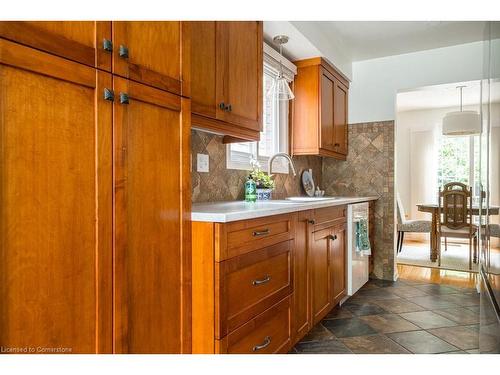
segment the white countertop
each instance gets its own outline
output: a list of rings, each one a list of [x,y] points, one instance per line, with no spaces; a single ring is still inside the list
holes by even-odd
[[[336,197],[331,199],[311,202],[300,202],[285,200],[260,201],[253,203],[249,203],[242,201],[210,202],[206,203],[194,203],[192,206],[192,212],[191,217],[192,221],[211,222],[218,222],[223,223],[275,215],[313,209],[333,206],[350,204],[369,201],[379,199],[375,196],[368,196],[366,197]]]

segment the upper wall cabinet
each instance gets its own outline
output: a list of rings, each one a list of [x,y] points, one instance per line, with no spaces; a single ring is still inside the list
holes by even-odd
[[[112,46],[111,39],[111,22],[101,21],[97,22],[93,21],[28,21],[24,22],[16,21],[10,22],[0,22],[0,37],[62,57],[87,65],[99,68],[107,71],[111,71],[111,50]]]
[[[295,99],[293,103],[292,142],[292,152],[296,155],[316,155],[330,157],[345,160],[348,152],[347,118],[348,102],[348,90],[349,84],[347,80],[322,58],[313,58],[295,62],[298,68],[298,73],[294,82]]]
[[[142,22],[136,21],[130,22],[121,21],[113,23],[113,73],[120,76],[152,86],[179,95],[190,97],[189,82],[189,27],[187,23],[178,21],[164,22]]]
[[[191,41],[192,113],[192,125],[197,128],[209,130],[245,140],[259,140],[262,123],[262,90],[263,56],[262,21],[249,21],[247,22],[190,22],[192,37]]]

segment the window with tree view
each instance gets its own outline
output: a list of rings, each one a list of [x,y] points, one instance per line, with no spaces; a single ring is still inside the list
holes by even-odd
[[[460,182],[472,187],[474,196],[478,195],[478,186],[476,186],[479,182],[478,178],[479,174],[479,136],[468,136],[456,137],[442,136],[439,138],[438,159],[438,186],[442,188],[446,184],[450,182]]]

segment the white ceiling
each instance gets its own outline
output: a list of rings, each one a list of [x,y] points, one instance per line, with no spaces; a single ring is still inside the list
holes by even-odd
[[[456,87],[462,85],[466,86],[463,90],[463,106],[478,106],[480,102],[480,81],[470,81],[468,82],[460,82],[449,84],[429,86],[397,93],[397,111],[399,112],[428,109],[445,108],[459,108],[459,91]],[[492,94],[491,102],[500,103],[500,81],[492,84],[497,86],[491,90]]]
[[[320,29],[322,33],[336,41],[340,40],[346,53],[353,61],[357,61],[438,48],[483,40],[484,34],[485,22],[467,21],[317,21],[302,21],[306,22],[312,22]]]

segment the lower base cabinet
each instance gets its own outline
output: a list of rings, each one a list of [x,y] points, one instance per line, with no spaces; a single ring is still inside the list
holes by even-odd
[[[346,206],[332,207],[227,223],[193,222],[192,242],[193,246],[192,268],[193,282],[192,325],[193,341],[193,353],[228,353],[251,354],[286,353],[340,302],[345,295]]]
[[[192,311],[193,353],[286,353],[290,348],[292,337],[292,310],[291,297],[293,290],[293,274],[295,225],[297,215],[295,213],[229,223],[215,223],[193,222],[192,294],[193,298]]]
[[[303,211],[299,213],[296,227],[294,255],[294,286],[292,316],[292,345],[298,342],[340,302],[346,294],[346,206],[337,206],[313,210]]]

